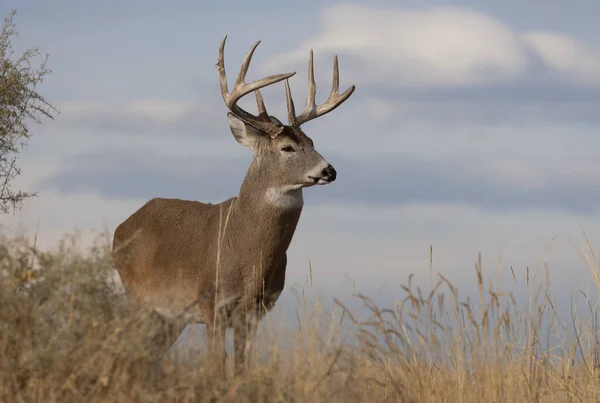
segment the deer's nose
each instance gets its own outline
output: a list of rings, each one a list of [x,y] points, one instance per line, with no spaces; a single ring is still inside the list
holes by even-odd
[[[331,182],[335,181],[336,177],[337,177],[337,173],[334,167],[330,164],[325,168],[324,168],[322,172],[322,176],[325,177]]]

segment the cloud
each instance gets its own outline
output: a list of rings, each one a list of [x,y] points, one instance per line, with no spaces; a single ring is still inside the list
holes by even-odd
[[[422,123],[446,126],[517,124],[558,123],[599,123],[600,93],[600,50],[563,33],[537,30],[516,30],[487,14],[462,7],[423,7],[417,10],[363,6],[355,4],[339,4],[322,9],[316,34],[301,41],[296,49],[266,58],[256,55],[248,80],[285,71],[299,71],[291,81],[297,104],[302,104],[306,89],[306,65],[309,48],[315,47],[317,86],[327,89],[331,83],[331,55],[341,53],[341,90],[353,83],[357,85],[357,92],[337,113],[336,123],[346,117],[369,119],[369,124],[387,123],[393,117],[398,124]],[[79,100],[60,103],[62,114],[56,118],[58,127],[71,128],[122,137],[136,135],[156,138],[217,137],[226,131],[225,108],[219,93],[217,77],[211,60],[205,72],[197,77],[198,84],[190,94],[205,93],[203,98],[193,101],[169,98],[165,89],[157,85],[156,97],[104,102]],[[283,87],[280,83],[264,91],[269,111],[285,120]],[[246,49],[243,41],[236,40],[229,43],[227,60],[230,87]],[[256,110],[252,96],[242,99],[241,106]],[[206,52],[213,52],[216,45],[206,46]],[[174,83],[186,88],[190,84]],[[168,68],[161,64],[160,73]],[[277,46],[284,46],[275,39]],[[196,77],[195,71],[188,78]]]
[[[423,91],[416,89],[361,89],[332,114],[306,125],[303,129],[323,146],[338,148],[342,141],[348,148],[354,144],[358,150],[365,148],[364,139],[359,133],[368,132],[412,131],[415,124],[422,130],[435,130],[438,136],[448,137],[443,143],[450,143],[450,138],[462,138],[465,132],[478,125],[478,130],[506,130],[515,131],[526,128],[549,132],[561,129],[565,137],[572,138],[584,129],[600,124],[600,88],[575,88],[564,85],[546,86],[494,85],[475,88],[440,88]],[[141,99],[123,103],[81,102],[62,103],[60,116],[50,126],[54,132],[69,134],[71,144],[85,137],[87,146],[93,143],[102,146],[110,136],[121,145],[136,148],[142,138],[145,146],[153,145],[162,150],[187,144],[197,149],[214,148],[228,149],[233,145],[226,118],[226,108],[217,92],[214,102],[190,103],[173,101],[168,99]],[[281,93],[276,88],[266,92],[265,98],[270,113],[284,120],[287,112]],[[242,107],[254,112],[253,100],[243,99]],[[375,147],[379,142],[368,146]]]
[[[523,35],[523,40],[530,45],[537,51],[537,55],[551,70],[569,77],[573,82],[584,85],[600,85],[600,53],[595,49],[587,45],[565,35],[558,34],[551,32],[531,32]]]
[[[467,205],[494,211],[517,211],[541,209],[561,210],[579,214],[594,214],[600,205],[600,180],[597,174],[600,164],[596,159],[573,158],[557,164],[552,161],[535,161],[507,156],[484,157],[469,155],[455,155],[436,159],[399,154],[395,156],[361,157],[350,158],[333,155],[329,158],[340,174],[334,184],[322,188],[306,190],[306,199],[314,203],[327,203],[381,206],[405,205],[415,203],[451,203]],[[68,193],[93,191],[110,198],[147,199],[158,196],[184,198],[214,202],[221,201],[236,194],[251,160],[250,153],[244,158],[195,158],[161,157],[153,153],[134,153],[117,150],[106,150],[102,152],[87,153],[72,157],[63,164],[63,170],[40,182],[41,189],[56,189]]]
[[[19,233],[23,232],[32,238],[37,233],[37,244],[40,249],[50,249],[55,247],[57,242],[66,234],[77,230],[80,234],[81,247],[88,246],[101,232],[106,227],[111,234],[117,224],[142,205],[143,200],[106,198],[94,191],[84,191],[66,194],[54,189],[44,189],[38,192],[38,197],[26,201],[22,210],[14,215],[8,215],[4,217],[0,228],[3,233]]]
[[[215,115],[223,115],[224,107],[221,102],[181,102],[167,99],[151,98],[141,98],[126,102],[71,101],[58,103],[61,113],[56,120],[59,125],[89,130],[96,133],[107,134],[120,134],[170,137],[174,134],[178,136],[210,136],[222,130],[224,119],[214,119]]]
[[[363,98],[362,107],[365,117],[376,124],[387,125],[391,122],[400,125],[415,123],[425,123],[431,126],[452,126],[456,128],[475,124],[479,125],[494,126],[510,125],[537,126],[552,124],[579,124],[595,125],[600,124],[600,90],[589,88],[575,88],[564,86],[524,86],[498,85],[466,89],[436,89],[424,93],[416,91],[386,91],[366,90],[362,92]]]
[[[483,13],[460,7],[430,7],[415,11],[396,8],[377,8],[351,4],[341,4],[325,8],[321,13],[320,28],[314,36],[304,41],[294,50],[277,55],[264,64],[265,71],[287,69],[307,60],[308,49],[314,47],[320,63],[324,56],[338,53],[342,55],[343,80],[355,83],[359,88],[368,86],[405,87],[440,87],[473,86],[506,82],[556,79],[574,85],[600,85],[600,52],[567,36],[548,32],[520,32]]]
[[[175,156],[165,156],[143,148],[135,151],[126,151],[115,149],[85,153],[69,157],[59,174],[44,179],[38,184],[41,189],[56,189],[68,193],[75,193],[83,191],[97,192],[105,197],[128,199],[148,199],[154,197],[174,197],[194,199],[201,198],[206,201],[213,201],[226,198],[237,192],[251,160],[251,154],[247,152],[246,159],[208,157],[198,158]]]

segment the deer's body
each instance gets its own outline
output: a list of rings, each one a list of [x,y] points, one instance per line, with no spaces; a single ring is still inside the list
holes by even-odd
[[[245,194],[214,205],[194,201],[153,198],[119,226],[115,231],[113,248],[122,250],[121,256],[140,256],[139,259],[116,258],[115,262],[124,285],[131,293],[131,297],[140,302],[151,301],[154,308],[158,313],[170,319],[180,315],[186,323],[211,323],[215,305],[224,309],[225,318],[231,324],[231,315],[251,303],[257,302],[264,308],[270,309],[283,289],[285,280],[286,254],[300,216],[302,207],[302,190],[297,190],[296,204],[287,202],[266,204],[261,198],[273,198],[267,188],[258,194]]]
[[[303,188],[331,183],[336,177],[335,169],[314,149],[312,140],[302,132],[299,125],[332,110],[350,96],[354,87],[339,95],[338,90],[337,58],[334,65],[334,85],[329,100],[318,108],[314,101],[315,89],[312,71],[312,51],[310,60],[309,99],[305,112],[296,117],[287,80],[286,87],[290,125],[286,126],[267,113],[258,88],[289,78],[293,73],[272,76],[246,85],[244,79],[255,45],[246,57],[232,93],[228,94],[223,61],[224,39],[219,52],[219,67],[223,97],[231,112],[227,116],[235,140],[253,150],[254,158],[237,196],[215,205],[192,201],[156,198],[149,201],[115,229],[113,245],[115,265],[130,298],[140,304],[149,302],[158,316],[167,326],[155,343],[169,346],[188,323],[206,323],[209,346],[213,353],[223,353],[226,327],[234,328],[235,363],[241,364],[249,350],[249,345],[261,317],[272,308],[284,287],[287,261],[286,252],[292,240],[303,206]],[[255,91],[259,113],[257,117],[236,106],[238,98]]]

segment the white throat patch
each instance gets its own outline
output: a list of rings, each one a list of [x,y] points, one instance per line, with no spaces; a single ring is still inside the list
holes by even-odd
[[[265,195],[268,204],[286,210],[300,208],[303,206],[303,196],[302,189],[294,186],[284,186],[282,187],[272,187],[268,188]]]

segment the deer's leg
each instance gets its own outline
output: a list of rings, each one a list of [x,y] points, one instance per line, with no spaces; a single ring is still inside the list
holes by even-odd
[[[172,319],[168,319],[153,311],[151,315],[151,319],[153,322],[155,332],[152,336],[150,341],[149,352],[152,360],[156,361],[160,361],[179,337],[185,328],[186,324],[181,321]]]
[[[225,344],[227,324],[223,315],[218,313],[216,316],[213,312],[212,316],[209,316],[205,319],[207,335],[207,341],[208,347],[212,361],[216,363],[220,366],[219,370],[225,373],[226,365],[225,367],[227,354],[226,356]]]
[[[255,310],[244,310],[236,314],[234,325],[234,364],[236,373],[239,374],[248,369],[249,369],[253,347],[253,345],[258,323],[258,317],[254,311]]]

